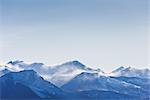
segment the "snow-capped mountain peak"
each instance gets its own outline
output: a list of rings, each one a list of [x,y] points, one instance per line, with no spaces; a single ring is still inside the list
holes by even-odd
[[[10,61],[6,64],[10,64],[15,65],[21,63],[23,63],[23,61],[17,60],[13,61]]]
[[[45,64],[41,63],[33,63],[29,65],[32,66],[37,66],[35,67],[39,66],[43,66]]]
[[[63,89],[67,91],[82,91],[97,90],[101,90],[110,91],[108,90],[115,91],[119,91],[121,93],[126,94],[127,92],[127,91],[131,93],[133,93],[137,92],[135,91],[140,89],[140,87],[129,83],[123,82],[125,81],[121,81],[105,76],[98,75],[98,73],[88,73],[84,72],[78,75],[66,84],[61,87]]]
[[[150,70],[148,69],[138,69],[130,67],[124,68],[125,67],[120,67],[120,68],[116,70],[111,72],[110,75],[111,76],[120,76],[133,77],[147,78],[150,78]]]
[[[88,67],[78,61],[71,61],[66,63],[53,67],[51,70],[52,73],[48,80],[50,81],[57,86],[59,86],[59,87],[65,84],[72,79],[83,72],[96,73],[103,74],[103,72],[99,69],[100,70],[95,70]]]
[[[69,66],[67,65],[71,66],[75,66],[81,68],[87,67],[85,65],[80,62],[76,60],[72,61],[70,61],[63,64],[60,66]]]
[[[98,77],[100,75],[97,73],[93,73],[83,72],[76,77],[78,79],[88,79],[86,78],[90,79],[93,79]]]
[[[124,66],[122,66],[118,68],[115,70],[111,72],[115,73],[113,72],[118,72],[123,70],[126,69]]]

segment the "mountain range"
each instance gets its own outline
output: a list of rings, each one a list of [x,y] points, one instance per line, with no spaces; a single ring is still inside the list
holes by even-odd
[[[46,66],[42,63],[35,63],[29,64],[22,61],[16,60],[18,61],[11,61],[0,67],[0,99],[40,99],[38,100],[45,99],[52,99],[67,100],[65,99],[74,100],[88,100],[86,99],[93,100],[129,100],[150,100],[150,70],[148,69],[137,69],[130,67],[124,68],[126,67],[120,67],[110,73],[106,73],[100,69],[94,69],[90,68],[83,64],[78,61],[70,61],[60,65],[54,66]]]

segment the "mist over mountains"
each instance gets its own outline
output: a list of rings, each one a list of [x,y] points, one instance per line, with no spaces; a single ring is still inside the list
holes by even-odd
[[[46,66],[42,63],[36,63],[28,64],[22,61],[16,60],[18,61],[11,61],[7,63],[4,65],[0,65],[0,98],[3,99],[48,99],[52,99],[67,100],[65,99],[74,100],[83,100],[87,99],[92,100],[100,100],[98,99],[107,100],[149,100],[150,98],[150,70],[148,69],[138,69],[130,67],[126,67],[128,68],[122,66],[118,68],[110,73],[106,73],[100,69],[94,69],[90,68],[78,61],[70,61],[60,65],[54,66]]]

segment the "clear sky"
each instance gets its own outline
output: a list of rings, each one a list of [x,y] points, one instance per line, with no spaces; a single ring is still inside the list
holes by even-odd
[[[122,66],[131,66],[139,68],[143,68],[148,67],[148,5],[148,0],[0,0],[0,30],[0,61],[7,61],[16,59],[23,60],[26,62],[42,62],[48,65],[52,65],[59,64],[72,60],[78,60],[87,65],[94,68],[100,68],[105,71],[109,71],[117,67]]]

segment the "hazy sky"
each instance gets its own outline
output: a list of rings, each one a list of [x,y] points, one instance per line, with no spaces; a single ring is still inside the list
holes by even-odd
[[[59,64],[72,60],[78,60],[90,67],[99,68],[105,71],[109,71],[119,66],[131,66],[139,68],[143,68],[148,67],[148,0],[0,0],[1,7],[0,24],[1,29],[0,34],[0,61],[17,60],[15,59],[23,60],[26,62],[42,62],[48,65],[52,65]]]

